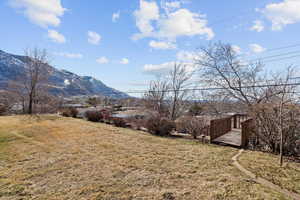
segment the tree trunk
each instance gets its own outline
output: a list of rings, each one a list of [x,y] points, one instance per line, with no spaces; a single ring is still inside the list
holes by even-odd
[[[30,97],[28,107],[28,114],[32,114],[32,112],[33,102],[32,97]]]
[[[281,129],[280,138],[281,136],[280,141],[280,165],[282,168],[283,164],[283,133]]]
[[[176,104],[177,103],[173,102],[171,113],[171,120],[174,120],[175,118],[175,114]]]
[[[282,100],[280,106],[280,117],[279,115],[280,119],[279,117],[280,123],[279,121],[280,125],[279,123],[280,139],[280,165],[282,168],[283,164],[283,115],[282,117],[283,113],[283,102],[282,102],[283,100]],[[283,99],[283,97],[281,98]]]

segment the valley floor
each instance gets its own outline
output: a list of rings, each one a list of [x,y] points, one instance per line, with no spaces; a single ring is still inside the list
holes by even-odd
[[[41,116],[37,117],[21,116],[13,116],[9,117],[0,117],[0,199],[6,200],[27,199],[101,199],[114,200],[125,199],[162,199],[166,200],[183,199],[289,199],[277,192],[256,183],[237,169],[233,164],[232,157],[239,151],[234,148],[205,144],[190,140],[158,137],[142,132],[110,126],[105,124],[87,122],[83,120],[53,116]],[[259,176],[266,178],[286,189],[300,193],[300,165],[295,163],[289,163],[283,168],[277,167],[277,157],[263,153],[246,151],[240,158],[240,163]]]

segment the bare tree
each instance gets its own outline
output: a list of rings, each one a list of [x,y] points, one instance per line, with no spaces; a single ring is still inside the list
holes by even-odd
[[[167,94],[169,90],[169,85],[168,81],[160,76],[155,80],[150,82],[149,91],[144,94],[145,104],[146,107],[157,112],[161,115],[165,116],[167,113],[167,107],[166,103],[167,99]]]
[[[200,49],[199,56],[197,56],[195,60],[195,64],[199,66],[199,68],[202,73],[200,78],[209,86],[217,87],[221,89],[222,95],[228,98],[228,100],[235,100],[243,103],[249,106],[260,102],[264,99],[269,96],[268,88],[262,88],[256,87],[258,83],[265,81],[266,84],[266,78],[261,73],[263,66],[262,62],[252,63],[246,63],[242,61],[234,50],[231,45],[219,42]]]
[[[280,156],[279,162],[282,167],[283,161],[283,157],[284,153],[289,154],[293,154],[297,153],[296,144],[297,141],[300,137],[299,126],[298,128],[300,114],[297,101],[297,85],[291,83],[292,74],[294,74],[294,70],[292,67],[288,67],[286,74],[282,73],[273,77],[275,83],[274,85],[273,92],[277,95],[274,95],[261,105],[259,106],[255,106],[254,112],[255,119],[260,129],[259,136],[264,143],[274,152],[279,152]]]
[[[170,99],[171,104],[170,109],[170,120],[174,120],[180,116],[185,110],[186,106],[185,107],[186,103],[185,101],[189,94],[189,90],[186,89],[191,85],[189,82],[193,74],[191,70],[190,72],[189,69],[187,65],[185,64],[181,64],[175,63],[172,70],[171,70],[169,74],[170,84],[169,82],[171,92]]]
[[[24,59],[25,67],[24,65],[25,70],[24,75],[11,82],[9,87],[11,91],[13,91],[19,98],[23,105],[23,109],[29,114],[33,114],[34,110],[34,104],[38,103],[39,99],[42,95],[47,93],[47,87],[48,79],[50,71],[50,68],[48,64],[48,56],[46,50],[36,49],[29,49],[25,50],[25,55]]]
[[[290,82],[293,71],[289,66],[287,74],[271,75],[262,73],[264,65],[260,62],[254,63],[244,63],[229,44],[215,43],[206,48],[201,48],[198,56],[194,62],[201,68],[201,76],[207,85],[219,88],[219,90],[214,90],[213,95],[218,94],[230,101],[243,103],[247,107],[247,111],[251,113],[254,119],[257,128],[256,135],[258,143],[257,146],[262,146],[265,150],[269,150],[275,153],[280,153],[280,164],[282,165],[284,152],[292,153],[296,149],[296,140],[300,137],[296,127],[298,123],[299,119],[298,105],[295,101],[295,91],[298,89]]]
[[[184,131],[191,135],[195,140],[199,135],[203,134],[204,131],[207,127],[209,123],[208,119],[196,117],[190,116],[186,116],[179,119],[178,120],[176,124],[176,126],[177,130],[182,131]]]
[[[171,120],[175,120],[177,118],[187,109],[186,102],[188,96],[188,92],[187,88],[190,84],[188,82],[192,76],[192,72],[188,70],[188,66],[187,65],[175,63],[173,67],[167,75],[162,74],[157,76],[156,80],[150,82],[150,87],[147,93],[144,95],[146,102],[147,107],[159,113],[169,117]]]

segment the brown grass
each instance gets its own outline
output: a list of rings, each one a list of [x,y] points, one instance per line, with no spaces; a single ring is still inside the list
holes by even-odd
[[[300,194],[300,164],[293,162],[285,162],[283,167],[280,167],[279,162],[279,156],[274,155],[261,152],[251,151],[247,151],[240,157],[240,163],[257,176],[264,178],[268,180],[281,187]]]
[[[163,138],[137,131],[115,127],[104,124],[88,122],[79,119],[65,118],[54,116],[43,116],[37,117],[20,116],[16,117],[0,117],[0,199],[105,199],[109,200],[130,199],[187,199],[286,199],[281,195],[251,181],[232,165],[231,157],[237,153],[237,149],[204,144],[182,139]]]

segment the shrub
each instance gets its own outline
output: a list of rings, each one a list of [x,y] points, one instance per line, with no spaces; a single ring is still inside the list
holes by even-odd
[[[115,117],[111,118],[113,124],[118,127],[127,127],[127,124],[125,120],[121,118],[120,118]]]
[[[130,124],[130,127],[136,130],[141,130],[144,126],[145,128],[145,122],[147,121],[144,116],[136,115],[137,116],[133,116],[126,118],[126,122]]]
[[[78,114],[78,110],[75,108],[66,108],[61,111],[61,115],[65,117],[71,117],[76,118]]]
[[[64,109],[61,111],[61,115],[65,117],[71,117],[71,113],[69,109]]]
[[[161,136],[169,136],[174,128],[175,128],[175,123],[169,119],[158,116],[154,116],[147,120],[147,121],[145,125],[149,132],[150,132],[153,134]]]
[[[145,125],[147,121],[146,119],[134,119],[136,118],[132,119],[131,118],[130,123],[133,129],[140,130],[145,127],[147,126]]]
[[[200,115],[203,111],[203,107],[198,103],[194,103],[189,109],[189,113],[191,116],[195,116]]]
[[[75,108],[70,108],[70,111],[71,117],[76,118],[78,114],[78,110]]]
[[[203,133],[204,130],[207,126],[207,121],[205,120],[206,119],[194,117],[188,116],[186,117],[180,118],[176,124],[176,130],[178,131],[187,133],[193,136],[194,140],[195,139],[200,135],[205,133]]]
[[[86,117],[88,121],[97,122],[99,122],[103,120],[103,116],[101,112],[99,111],[86,111],[85,113],[85,117]]]
[[[281,138],[280,129],[282,130],[283,140],[283,154],[288,156],[294,155],[299,156],[300,154],[299,142],[300,136],[300,109],[298,105],[289,104],[283,107],[281,112],[279,112],[279,108],[277,103],[266,103],[257,105],[252,108],[252,114],[254,121],[256,127],[254,131],[254,137],[257,140],[251,144],[253,148],[271,152],[276,153],[280,153],[280,140]]]
[[[106,109],[104,109],[100,110],[100,111],[102,115],[102,120],[105,121],[109,121],[111,117],[111,111],[110,111]]]
[[[7,109],[5,105],[1,104],[0,105],[0,115],[1,115],[7,112]]]

